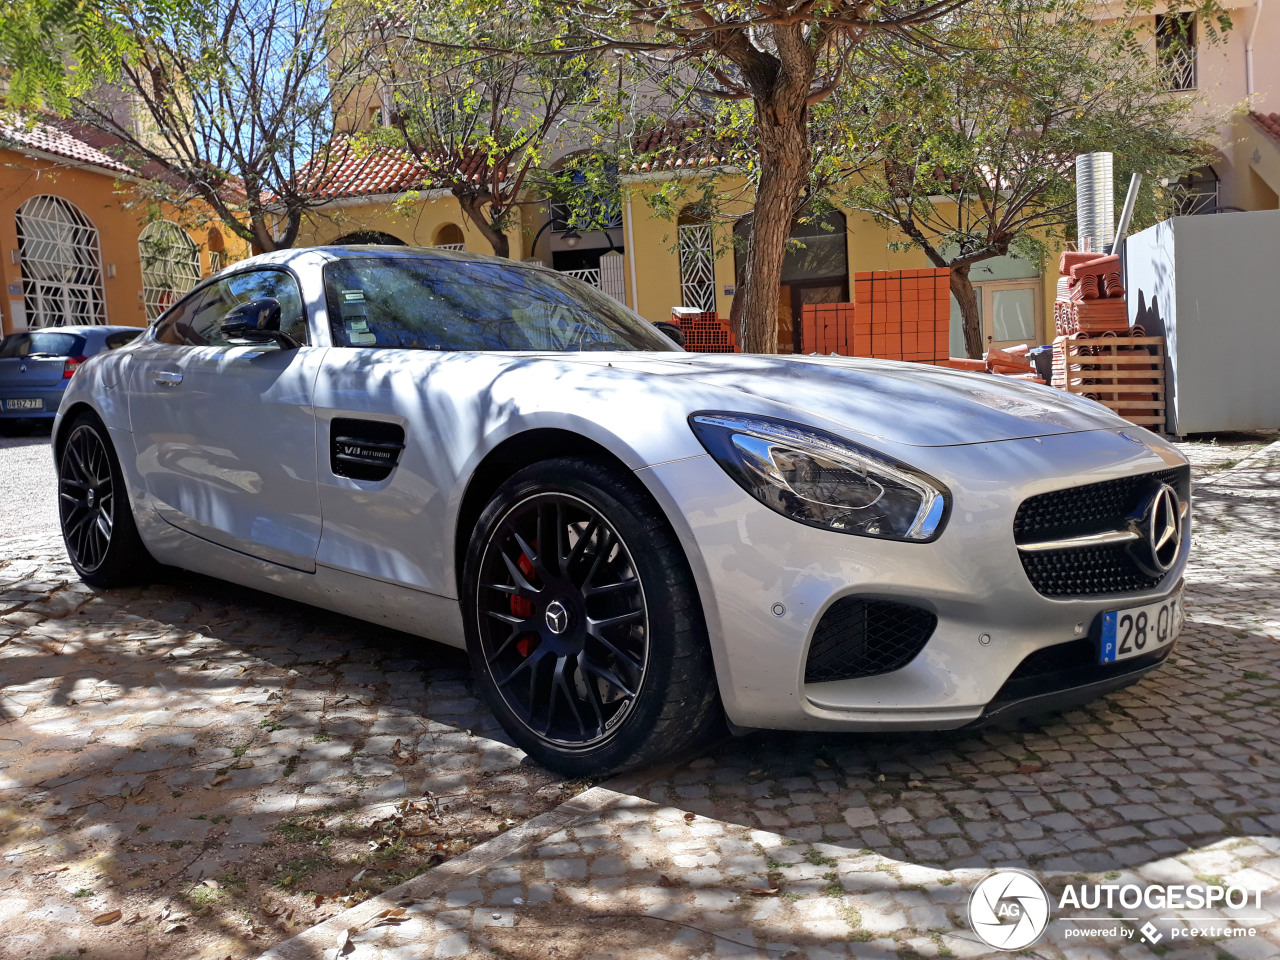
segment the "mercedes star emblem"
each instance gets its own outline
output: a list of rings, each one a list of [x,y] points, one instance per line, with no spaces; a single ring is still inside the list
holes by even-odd
[[[1180,502],[1175,490],[1167,484],[1162,484],[1149,501],[1143,519],[1143,531],[1153,573],[1164,574],[1174,565],[1181,547],[1181,513]]]
[[[564,633],[569,625],[569,612],[560,601],[553,601],[547,606],[545,615],[548,628],[554,634],[559,635]]]

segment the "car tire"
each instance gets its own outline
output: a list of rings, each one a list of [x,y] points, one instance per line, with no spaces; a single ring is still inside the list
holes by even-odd
[[[565,457],[537,463],[516,473],[497,490],[477,521],[464,562],[462,595],[467,646],[481,693],[508,734],[535,761],[568,777],[601,776],[690,752],[723,729],[724,721],[701,605],[686,557],[662,512],[637,480],[599,461]]]
[[[68,427],[59,449],[57,463],[60,524],[68,556],[82,580],[96,587],[114,587],[147,582],[155,569],[155,562],[146,549],[137,530],[119,462],[104,424],[94,413],[85,412],[78,415]]]

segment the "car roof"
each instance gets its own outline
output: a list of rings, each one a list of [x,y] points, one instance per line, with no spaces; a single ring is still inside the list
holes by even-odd
[[[323,263],[349,258],[406,259],[420,259],[424,257],[469,262],[487,262],[500,263],[507,267],[546,271],[546,267],[540,263],[527,264],[520,261],[483,254],[427,247],[392,245],[323,245],[308,247],[300,247],[263,253],[232,264],[219,273],[228,275],[257,266],[284,266],[319,261]]]
[[[104,333],[108,334],[125,331],[132,331],[143,332],[147,328],[130,325],[67,325],[60,326],[37,327],[19,331],[13,331],[10,336],[24,334],[48,332],[55,333],[68,333],[78,335],[84,335],[94,333]]]

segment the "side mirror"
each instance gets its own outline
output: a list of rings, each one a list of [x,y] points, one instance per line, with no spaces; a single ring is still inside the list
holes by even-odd
[[[683,330],[677,324],[666,321],[658,321],[653,325],[678,345],[682,347],[686,346],[686,339]]]
[[[268,297],[247,301],[236,306],[225,316],[221,325],[221,334],[232,345],[251,345],[275,343],[282,349],[293,349],[301,346],[296,340],[280,330],[281,306],[278,300]]]

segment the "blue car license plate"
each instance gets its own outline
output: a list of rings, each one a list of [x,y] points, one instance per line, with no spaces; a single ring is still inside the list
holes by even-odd
[[[3,409],[7,411],[30,410],[43,410],[44,404],[43,399],[37,398],[32,399],[9,399],[3,401]]]
[[[1099,661],[1104,664],[1111,663],[1160,650],[1176,640],[1181,631],[1185,618],[1181,591],[1169,597],[1143,605],[1103,613]]]

